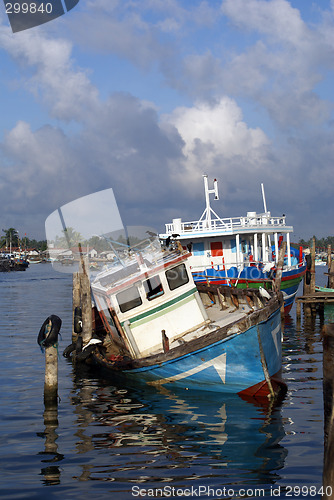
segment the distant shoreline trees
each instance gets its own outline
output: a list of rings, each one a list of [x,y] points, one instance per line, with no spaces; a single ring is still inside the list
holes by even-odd
[[[15,247],[20,247],[22,250],[28,248],[34,248],[42,252],[43,251],[47,250],[47,240],[38,240],[29,238],[26,234],[20,239],[18,231],[14,228],[10,228],[8,229],[1,229],[4,234],[0,235],[0,249],[9,248],[10,246]],[[315,245],[317,249],[326,251],[329,244],[334,250],[334,236],[330,236],[319,238],[314,236],[308,240],[300,239],[298,243],[292,243],[293,246],[297,247],[301,246],[305,248],[311,247],[313,238],[315,238]],[[83,242],[83,244],[88,244],[91,246],[97,247],[96,250],[104,250],[109,247],[107,244],[97,237],[93,237],[87,242]],[[81,239],[79,233],[75,233],[70,227],[68,235],[71,242],[75,243]],[[118,241],[122,241],[120,237]]]
[[[304,247],[304,248],[311,247],[313,238],[315,239],[315,247],[320,250],[326,251],[328,247],[328,245],[331,245],[332,249],[334,249],[334,236],[327,236],[325,239],[324,237],[319,239],[315,236],[313,236],[313,237],[306,241],[304,239],[300,239],[298,245]]]
[[[5,249],[9,250],[10,247],[15,248],[20,248],[23,250],[27,248],[34,248],[40,251],[45,251],[47,248],[47,241],[45,240],[38,241],[35,239],[30,239],[25,234],[23,238],[19,237],[18,231],[14,228],[7,229],[2,229],[3,235],[0,235],[0,249]]]

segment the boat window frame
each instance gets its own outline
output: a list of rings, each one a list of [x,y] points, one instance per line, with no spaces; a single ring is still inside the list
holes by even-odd
[[[165,271],[165,274],[169,289],[172,291],[177,289],[186,284],[190,281],[189,275],[187,271],[187,269],[184,263],[181,263],[174,267]],[[178,282],[175,278],[171,279],[169,278],[168,274],[169,274],[179,268],[181,268],[185,271],[183,271],[183,277],[185,273],[186,279],[181,282]],[[173,286],[170,284],[174,282]]]
[[[156,298],[160,297],[165,294],[163,287],[161,279],[159,275],[160,274],[157,274],[153,276],[150,276],[147,280],[143,281],[143,285],[145,293],[146,299],[149,301],[153,300]],[[156,280],[157,284],[153,289],[150,283],[155,281],[153,280]],[[158,292],[153,292],[158,288],[160,288]]]
[[[129,287],[124,290],[122,290],[116,294],[116,300],[121,312],[125,313],[142,305],[142,298],[139,290],[137,286],[135,285],[131,285],[133,286]],[[131,289],[132,290],[136,292],[134,298],[130,300],[126,301],[120,301],[119,297],[128,293]],[[134,303],[134,305],[130,304]]]

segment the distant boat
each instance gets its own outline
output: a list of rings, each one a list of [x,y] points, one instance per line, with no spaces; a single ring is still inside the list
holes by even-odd
[[[43,262],[43,258],[39,257],[28,257],[27,260],[30,264],[38,264]]]
[[[166,232],[159,236],[166,242],[176,239],[191,252],[190,263],[195,282],[225,284],[242,288],[264,286],[265,280],[271,280],[275,277],[279,250],[285,234],[287,248],[281,283],[281,290],[283,294],[285,313],[289,312],[293,304],[301,280],[306,271],[306,262],[301,247],[297,250],[290,245],[290,235],[293,231],[293,227],[286,225],[285,215],[274,217],[267,210],[263,185],[262,190],[264,213],[249,212],[244,216],[221,219],[211,207],[210,202],[210,194],[214,194],[214,199],[219,200],[217,180],[215,178],[213,190],[208,188],[208,177],[204,175],[204,182],[206,207],[200,219],[196,221],[182,222],[181,218],[173,219],[172,223],[166,224]]]
[[[315,258],[315,266],[326,266],[327,264],[326,260],[324,260],[320,258]]]
[[[324,287],[316,285],[315,287],[315,291],[318,292],[334,293],[334,289],[326,287]]]
[[[29,266],[29,262],[28,262],[23,258],[14,254],[7,253],[3,253],[1,254],[0,255],[0,272],[19,271],[25,271]]]

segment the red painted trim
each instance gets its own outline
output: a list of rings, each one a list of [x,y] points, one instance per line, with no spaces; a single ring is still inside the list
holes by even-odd
[[[289,313],[291,310],[294,303],[294,300],[292,303],[287,306],[284,307],[284,312],[285,314],[289,314]]]
[[[259,399],[263,399],[268,401],[271,394],[267,383],[264,379],[263,381],[248,388],[238,393],[241,398],[246,400]],[[275,395],[280,396],[285,395],[287,388],[286,384],[283,381],[281,375],[281,370],[271,377],[270,378],[271,382]]]

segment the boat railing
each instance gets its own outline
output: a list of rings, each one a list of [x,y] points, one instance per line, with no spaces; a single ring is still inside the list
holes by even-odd
[[[238,230],[243,228],[262,227],[280,227],[285,226],[285,216],[277,217],[273,217],[267,213],[259,214],[255,214],[242,217],[228,218],[220,219],[222,218],[204,219],[197,221],[183,222],[179,219],[176,219],[171,223],[166,224],[166,234],[172,234],[176,233],[180,234],[193,233],[198,233],[210,231],[224,231],[228,232],[232,230]]]

